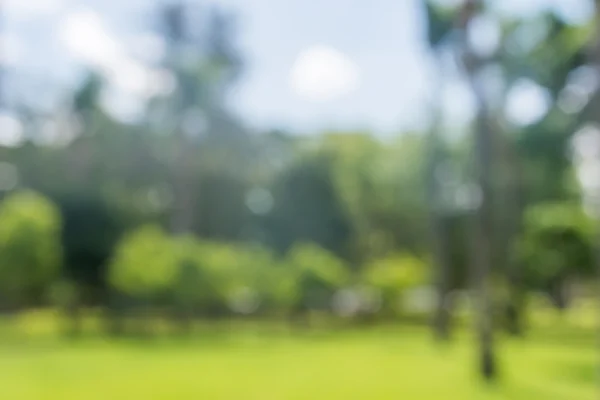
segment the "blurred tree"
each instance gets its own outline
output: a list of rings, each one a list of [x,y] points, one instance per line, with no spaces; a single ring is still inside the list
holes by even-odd
[[[490,119],[490,109],[486,95],[486,89],[479,74],[483,62],[471,47],[467,39],[467,31],[482,4],[476,0],[466,0],[456,18],[456,27],[459,38],[456,45],[459,58],[477,104],[477,114],[475,123],[474,142],[475,173],[476,181],[481,197],[473,219],[473,279],[476,290],[477,311],[476,309],[477,328],[480,350],[480,370],[483,377],[488,380],[494,379],[497,374],[497,363],[494,349],[490,281],[490,274],[493,262],[492,231],[492,206],[493,150],[493,124]]]
[[[427,159],[428,164],[425,176],[428,186],[427,190],[431,231],[431,240],[437,274],[435,274],[437,293],[437,305],[433,320],[433,325],[436,337],[443,340],[449,338],[450,334],[451,310],[447,301],[451,286],[451,262],[448,235],[448,227],[444,219],[444,206],[441,202],[444,198],[440,176],[440,172],[443,167],[444,155],[444,143],[441,134],[442,111],[441,97],[437,96],[432,100],[431,115],[432,120],[428,139],[429,145]],[[445,70],[443,50],[454,27],[454,10],[441,7],[437,4],[430,1],[425,1],[425,6],[428,30],[428,42],[437,66],[437,76],[435,84],[435,92],[438,93],[443,89]]]
[[[348,217],[350,232],[347,257],[355,267],[398,248],[418,253],[426,251],[424,225],[426,218],[426,210],[424,206],[425,186],[420,176],[425,168],[424,156],[426,141],[421,134],[405,133],[391,143],[384,144],[366,133],[337,132],[324,135],[318,153],[331,160],[332,179],[342,207]]]
[[[218,252],[229,251],[228,247],[211,243],[201,243],[191,236],[180,236],[175,239],[174,249],[178,270],[172,293],[175,310],[175,315],[180,315],[184,328],[189,331],[191,319],[200,314],[206,316],[213,316],[224,312],[226,301],[226,278],[231,270],[231,265],[217,261],[224,258],[218,256]],[[230,256],[225,260],[231,260]],[[230,278],[234,278],[233,274]]]
[[[194,206],[195,214],[192,220],[193,226],[193,232],[201,237],[213,240],[243,240],[249,217],[249,211],[246,205],[246,196],[249,190],[250,182],[239,175],[221,170],[208,169],[199,171],[195,186],[190,189],[194,194],[195,201]]]
[[[141,123],[120,123],[100,107],[104,79],[91,73],[69,97],[70,115],[47,116],[30,104],[16,107],[25,124],[26,142],[13,148],[0,147],[0,178],[8,181],[0,197],[16,188],[28,188],[43,194],[56,204],[65,223],[60,236],[64,249],[63,280],[52,287],[54,303],[65,308],[108,302],[107,287],[115,287],[132,298],[174,308],[190,322],[192,316],[289,312],[293,307],[325,310],[331,305],[323,299],[343,287],[327,271],[340,269],[345,283],[366,276],[386,291],[401,293],[403,271],[394,255],[410,253],[420,260],[435,259],[438,297],[435,327],[440,338],[449,333],[448,292],[467,287],[468,241],[486,240],[491,260],[484,273],[506,274],[512,291],[507,307],[518,322],[525,291],[540,288],[553,294],[573,277],[587,276],[589,243],[575,211],[552,225],[542,225],[534,215],[563,215],[547,202],[557,202],[566,208],[580,198],[568,153],[571,137],[583,122],[595,121],[598,102],[593,97],[597,54],[585,45],[597,39],[590,23],[568,24],[555,12],[545,11],[525,18],[498,14],[488,1],[475,10],[464,10],[458,2],[426,1],[429,45],[440,71],[431,110],[432,121],[429,132],[404,132],[393,140],[378,140],[369,132],[326,132],[316,138],[276,131],[253,135],[230,110],[228,98],[244,67],[235,39],[235,18],[221,9],[197,8],[177,2],[159,10],[168,55],[153,67],[172,89],[153,99]],[[476,140],[462,138],[453,143],[443,136],[442,85],[456,67],[447,57],[457,43],[461,46],[461,62],[477,102]],[[548,94],[549,110],[537,121],[525,124],[508,119],[509,94],[524,78]],[[472,143],[479,145],[479,183],[484,192],[483,214],[474,230],[469,223],[477,202],[477,188],[469,178]],[[500,32],[491,54],[479,54],[473,43],[481,19],[491,19],[487,26]],[[186,233],[173,239],[162,233],[142,237],[152,252],[123,233],[149,223],[170,228],[175,233]],[[49,281],[30,291],[36,299]],[[315,243],[313,248],[298,250],[301,242]],[[327,253],[330,257],[300,255]],[[414,262],[414,270],[428,269]],[[431,239],[426,229],[429,215]]]
[[[155,300],[161,295],[171,290],[175,281],[179,267],[176,252],[169,238],[158,228],[150,226],[144,226],[124,237],[117,248],[109,270],[109,280],[113,287],[132,297],[148,301]]]
[[[255,245],[249,246],[237,246],[231,250],[236,252],[237,261],[230,277],[232,285],[229,291],[230,305],[236,313],[243,315],[258,313],[264,314],[269,313],[281,314],[289,311],[297,295],[297,282],[293,282],[293,272],[285,268],[280,261],[275,258],[273,254],[266,249]]]
[[[403,310],[403,296],[406,295],[407,290],[425,284],[427,280],[427,267],[423,261],[409,254],[394,254],[387,257],[375,260],[366,267],[364,275],[364,280],[368,286],[376,289],[382,296],[382,310],[385,314],[392,315],[400,314]]]
[[[369,257],[373,251],[371,239],[377,229],[374,225],[373,216],[379,196],[374,195],[376,179],[374,175],[376,157],[382,154],[380,146],[375,139],[367,134],[356,134],[348,132],[342,133],[326,133],[319,145],[320,154],[329,159],[331,172],[323,171],[330,174],[334,190],[338,195],[340,206],[347,216],[348,224],[348,251],[343,254],[351,261],[355,269]]]
[[[280,174],[272,184],[273,208],[265,217],[264,221],[269,243],[280,252],[284,252],[298,242],[312,242],[344,258],[348,256],[348,243],[351,231],[349,219],[342,205],[340,197],[336,190],[333,180],[332,159],[325,155],[308,155],[300,156],[294,164]]]
[[[54,307],[68,317],[65,330],[65,334],[69,337],[75,337],[80,336],[83,331],[83,325],[80,311],[81,301],[81,291],[79,286],[72,281],[64,278],[54,282],[48,286],[47,299],[50,305]]]
[[[59,277],[62,261],[62,253],[60,243],[61,220],[59,212],[51,202],[42,196],[33,192],[26,191],[12,194],[6,198],[0,207],[0,292],[5,305],[11,307],[39,304],[43,299],[44,292],[55,279]]]
[[[167,39],[168,50],[166,66],[175,79],[176,89],[172,95],[155,105],[157,112],[161,110],[167,122],[166,130],[171,132],[172,138],[171,153],[168,157],[170,166],[174,200],[172,205],[171,228],[176,232],[203,231],[202,225],[208,219],[218,217],[195,207],[202,197],[212,192],[210,188],[203,188],[197,184],[201,180],[196,171],[210,169],[218,182],[231,176],[245,175],[249,168],[249,162],[253,153],[250,142],[243,127],[226,108],[226,93],[241,72],[241,58],[232,41],[234,24],[232,16],[217,8],[210,10],[202,20],[206,29],[194,30],[193,11],[182,3],[172,3],[162,10],[165,35]],[[239,215],[240,208],[230,210]],[[231,215],[220,214],[228,219]],[[244,198],[238,195],[237,199]]]
[[[502,104],[506,103],[508,90],[525,77],[547,91],[550,104],[548,112],[537,122],[513,130],[512,135],[504,135],[497,141],[501,174],[496,190],[498,194],[497,221],[500,242],[496,250],[497,263],[505,264],[510,288],[507,305],[508,329],[513,333],[523,332],[520,324],[526,286],[523,266],[519,257],[509,256],[511,247],[517,242],[524,211],[527,207],[544,202],[570,200],[577,195],[569,186],[571,169],[568,157],[569,141],[579,121],[577,101],[576,89],[582,82],[577,83],[575,77],[583,72],[581,68],[585,62],[585,46],[591,34],[589,24],[568,24],[556,12],[544,11],[531,18],[515,19],[503,22],[503,32],[496,57],[498,64],[503,70],[506,90]]]
[[[349,284],[349,275],[346,267],[343,262],[333,254],[322,248],[314,244],[306,244],[298,243],[289,252],[286,257],[286,261],[293,270],[299,283],[300,296],[296,305],[296,311],[302,313],[313,311],[331,311],[333,295],[340,289]]]
[[[552,299],[555,305],[561,309],[568,305],[566,287],[574,278],[594,276],[593,244],[594,236],[594,227],[592,222],[584,213],[579,204],[559,203],[546,203],[529,208],[526,215],[523,234],[519,241],[517,249],[520,258],[525,268],[524,275],[529,288],[545,291]]]

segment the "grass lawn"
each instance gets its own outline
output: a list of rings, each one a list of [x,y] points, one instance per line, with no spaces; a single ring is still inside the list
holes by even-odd
[[[461,399],[585,400],[598,398],[595,381],[598,356],[593,331],[556,325],[556,329],[538,329],[525,339],[499,339],[498,348],[501,358],[501,380],[493,386],[480,383],[474,371],[474,355],[471,337],[465,332],[446,348],[434,345],[426,328],[397,326],[336,332],[293,334],[272,331],[259,333],[246,328],[224,330],[221,335],[207,334],[186,340],[162,339],[143,341],[111,341],[100,338],[88,338],[72,343],[58,339],[6,340],[0,343],[0,400],[119,400],[123,399],[166,400],[196,400],[241,399],[264,400],[303,399],[365,399],[369,400],[388,399]]]

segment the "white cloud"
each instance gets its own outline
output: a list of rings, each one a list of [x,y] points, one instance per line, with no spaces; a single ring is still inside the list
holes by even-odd
[[[102,19],[96,12],[89,10],[81,10],[67,15],[61,25],[59,35],[61,40],[72,54],[81,61],[97,67],[105,67],[113,64],[123,57],[123,51],[119,43],[107,29]]]
[[[10,34],[0,34],[0,49],[3,49],[0,52],[0,65],[13,66],[18,64],[22,59],[25,47],[23,43],[16,35]]]
[[[21,20],[54,15],[60,11],[65,7],[67,0],[4,0],[3,5],[7,14],[12,18],[16,18]]]
[[[91,10],[83,9],[67,15],[62,23],[59,33],[59,38],[73,56],[79,61],[103,75],[109,83],[109,89],[105,94],[103,104],[110,113],[123,119],[131,119],[130,117],[139,115],[146,100],[154,96],[167,94],[174,88],[164,71],[152,69],[130,56],[124,45],[114,33],[108,28],[99,14]],[[160,51],[160,45],[154,44],[158,47],[156,56]]]
[[[360,72],[358,66],[344,54],[334,48],[318,45],[309,48],[299,54],[291,70],[290,78],[293,91],[299,96],[312,101],[327,101],[341,97],[357,89],[360,82]]]

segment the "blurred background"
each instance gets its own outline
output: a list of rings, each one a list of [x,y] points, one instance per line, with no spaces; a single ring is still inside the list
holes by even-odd
[[[597,251],[600,208],[600,4],[589,0],[340,0],[0,0],[0,393],[6,399],[400,399],[592,399],[598,397],[600,310]]]

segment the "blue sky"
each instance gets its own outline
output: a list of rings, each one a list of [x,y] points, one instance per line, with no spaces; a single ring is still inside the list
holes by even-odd
[[[245,22],[248,34],[243,42],[250,61],[248,80],[241,89],[240,102],[253,118],[282,125],[303,126],[313,129],[328,127],[370,127],[388,130],[401,126],[409,127],[419,121],[422,100],[427,83],[422,17],[416,0],[395,1],[385,0],[372,0],[366,8],[364,2],[355,0],[334,0],[318,2],[292,0],[276,2],[265,0],[256,0],[242,12],[248,17]],[[314,46],[328,46],[344,54],[358,69],[358,84],[354,91],[327,101],[313,101],[298,95],[290,86],[289,72],[300,52],[309,50]]]
[[[216,1],[239,15],[239,42],[247,62],[247,71],[231,98],[233,107],[250,124],[258,128],[277,127],[308,133],[326,129],[370,129],[386,134],[424,126],[427,96],[431,95],[431,68],[425,44],[423,16],[418,0],[229,0]],[[48,104],[56,104],[56,97],[50,96],[76,83],[83,65],[99,70],[113,80],[114,88],[106,96],[105,103],[112,112],[123,117],[135,111],[141,99],[149,94],[143,83],[154,80],[154,71],[146,71],[138,55],[146,56],[153,52],[160,53],[160,43],[147,33],[146,18],[161,0],[8,0],[7,31],[1,39],[7,52],[0,59],[21,75],[30,77],[27,89]],[[502,12],[529,14],[551,5],[573,21],[585,20],[590,10],[590,0],[503,0],[494,2]],[[443,91],[432,95],[444,97],[450,115],[459,121],[468,119],[472,112],[472,102],[461,80],[456,80]],[[521,103],[540,108],[542,94],[531,88],[520,95]],[[512,105],[517,112],[524,107]]]

